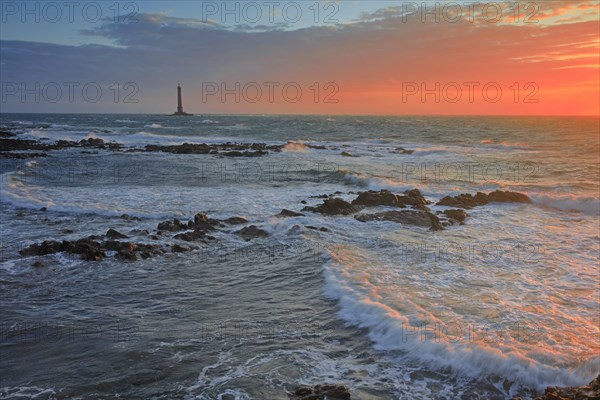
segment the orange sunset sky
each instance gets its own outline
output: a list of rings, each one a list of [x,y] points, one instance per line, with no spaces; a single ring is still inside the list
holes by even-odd
[[[600,107],[599,74],[600,62],[599,1],[571,1],[484,3],[469,8],[466,2],[426,2],[428,14],[417,8],[422,2],[345,2],[321,2],[322,13],[335,11],[335,23],[321,18],[315,23],[308,7],[299,21],[274,18],[251,23],[243,19],[231,21],[218,12],[207,15],[207,10],[189,2],[149,2],[141,4],[134,23],[119,23],[109,19],[89,26],[84,23],[65,26],[37,24],[8,19],[2,29],[2,81],[29,84],[51,82],[97,82],[107,89],[113,83],[134,82],[139,90],[135,95],[137,103],[114,102],[108,94],[96,103],[61,98],[57,103],[24,101],[18,92],[3,99],[4,112],[87,112],[162,113],[175,111],[175,85],[183,83],[185,111],[196,113],[316,114],[581,115],[598,115]],[[269,84],[274,89],[269,99]],[[225,95],[221,89],[234,91]],[[430,90],[424,97],[422,88]]]

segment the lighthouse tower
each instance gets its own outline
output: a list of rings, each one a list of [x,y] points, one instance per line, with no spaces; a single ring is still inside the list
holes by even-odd
[[[180,84],[178,84],[177,89],[177,111],[173,114],[171,115],[178,116],[190,116],[193,114],[189,114],[183,111],[182,98],[182,89]]]

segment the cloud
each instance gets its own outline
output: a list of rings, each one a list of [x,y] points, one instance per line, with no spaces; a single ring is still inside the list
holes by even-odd
[[[539,83],[542,90],[575,87],[579,81],[595,81],[593,65],[598,63],[593,54],[598,48],[598,21],[582,21],[560,24],[523,24],[423,23],[417,18],[402,21],[396,9],[386,8],[347,25],[317,26],[292,30],[280,26],[248,27],[244,26],[226,27],[192,18],[177,18],[162,14],[138,14],[138,23],[107,23],[83,33],[108,39],[118,46],[72,46],[20,41],[2,41],[0,52],[3,62],[0,68],[3,81],[55,81],[100,82],[106,86],[114,82],[137,82],[141,103],[131,110],[151,112],[171,111],[174,86],[179,82],[184,83],[187,105],[212,112],[393,113],[407,110],[406,105],[398,106],[398,92],[403,81],[452,82],[500,82],[508,86],[516,81]],[[306,91],[312,83],[334,82],[340,87],[338,105],[326,105],[307,100],[296,104],[239,104],[235,102],[199,103],[202,82],[301,82]],[[480,110],[466,103],[455,112],[513,113],[518,105],[486,105]],[[445,113],[448,104],[415,104],[411,112]],[[123,104],[95,104],[97,111],[124,111]],[[559,106],[556,98],[548,98],[545,105],[551,110]],[[579,99],[584,107],[594,106],[596,100]],[[33,104],[28,109],[44,106]],[[90,105],[81,105],[86,111]]]

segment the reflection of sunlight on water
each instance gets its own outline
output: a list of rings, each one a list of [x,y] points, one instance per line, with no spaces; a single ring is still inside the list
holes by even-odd
[[[332,247],[331,254],[335,262],[327,267],[326,279],[330,295],[341,300],[343,318],[355,324],[369,328],[378,345],[396,347],[412,353],[412,346],[385,332],[390,329],[406,333],[406,329],[427,341],[450,346],[446,362],[457,363],[456,357],[468,359],[472,352],[507,357],[505,369],[514,372],[523,367],[510,366],[515,357],[541,374],[539,379],[550,379],[557,373],[571,383],[585,383],[597,375],[600,330],[597,325],[598,293],[593,263],[587,262],[585,246],[581,241],[593,229],[593,222],[576,227],[561,219],[551,223],[543,210],[526,210],[528,223],[535,229],[543,229],[545,235],[537,241],[530,234],[511,240],[487,231],[476,232],[486,227],[470,228],[469,234],[446,233],[446,240],[425,235],[420,243],[410,231],[395,231],[393,226],[381,225],[374,231],[367,226],[351,245]],[[514,221],[493,220],[508,232],[516,228],[525,232],[529,230],[510,223],[520,223],[516,216]],[[495,257],[484,257],[490,250],[482,251],[487,237],[495,245]],[[584,250],[582,254],[572,254],[572,249],[578,247]],[[383,311],[366,313],[365,307]],[[462,252],[455,250],[461,247],[468,250]],[[427,357],[429,350],[424,350],[423,357]],[[598,249],[597,239],[593,247]]]

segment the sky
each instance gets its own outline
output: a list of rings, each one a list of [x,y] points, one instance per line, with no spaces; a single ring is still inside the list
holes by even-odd
[[[456,115],[599,115],[600,105],[600,0],[540,1],[536,2],[408,1],[194,1],[81,1],[1,1],[0,48],[1,112],[172,113],[176,108],[176,87],[182,85],[185,111],[197,114]]]

